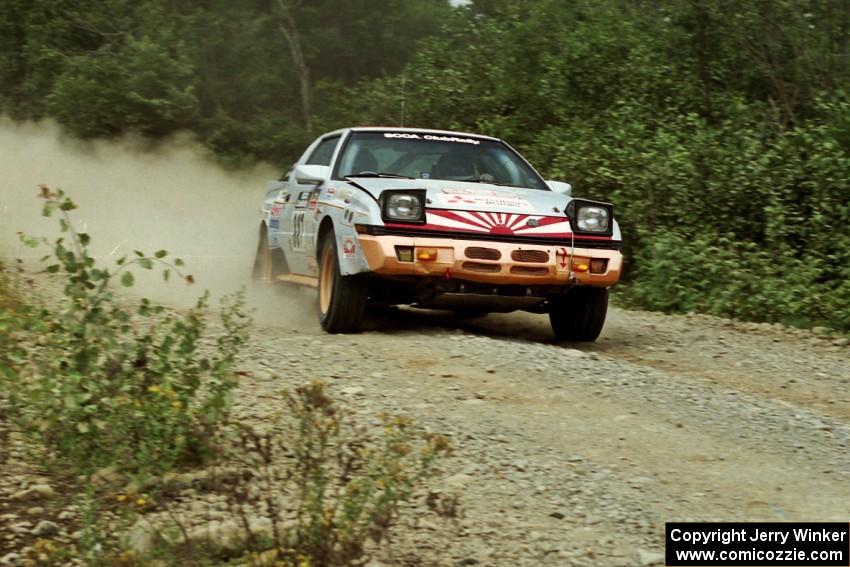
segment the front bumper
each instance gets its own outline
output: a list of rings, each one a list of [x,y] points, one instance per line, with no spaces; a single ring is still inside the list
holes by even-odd
[[[610,287],[620,279],[623,255],[617,250],[582,248],[566,246],[536,245],[502,242],[388,235],[377,236],[361,234],[359,238],[361,248],[371,271],[377,275],[398,276],[436,276],[492,284],[540,285],[579,285],[599,287]],[[437,250],[437,259],[432,261],[416,261],[416,252],[420,249]],[[398,247],[414,248],[414,261],[400,261],[397,251]],[[597,273],[591,272],[591,265],[596,269]],[[604,263],[604,271],[597,270]]]

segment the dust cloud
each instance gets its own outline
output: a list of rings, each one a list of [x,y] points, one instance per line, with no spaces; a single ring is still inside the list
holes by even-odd
[[[151,253],[163,249],[186,262],[185,272],[194,276],[196,284],[190,287],[179,281],[163,282],[160,274],[134,270],[138,283],[129,293],[146,296],[169,305],[188,306],[207,288],[214,298],[248,286],[249,300],[258,308],[254,316],[260,323],[292,327],[316,324],[306,294],[299,290],[263,290],[250,288],[251,270],[257,245],[259,210],[267,180],[277,178],[278,172],[268,164],[233,173],[215,164],[207,151],[185,135],[154,146],[130,136],[117,141],[82,142],[63,135],[55,123],[16,123],[0,117],[0,259],[7,263],[16,258],[23,258],[29,268],[38,269],[38,260],[48,250],[26,248],[16,233],[53,237],[58,234],[57,219],[41,217],[41,200],[36,197],[41,184],[65,190],[80,208],[72,213],[76,230],[90,233],[92,250],[100,262],[110,263],[135,249]]]

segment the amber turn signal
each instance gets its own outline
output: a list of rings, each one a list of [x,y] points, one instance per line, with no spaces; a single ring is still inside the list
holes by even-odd
[[[438,251],[435,249],[417,249],[416,254],[417,260],[422,261],[433,261],[437,260]]]
[[[577,272],[586,272],[588,271],[590,266],[586,263],[582,262],[577,262],[579,263],[574,262],[572,265],[573,270]]]

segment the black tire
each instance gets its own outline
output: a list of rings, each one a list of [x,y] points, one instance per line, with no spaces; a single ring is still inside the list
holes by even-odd
[[[333,232],[329,232],[322,240],[319,259],[319,287],[317,295],[319,318],[322,328],[329,333],[351,333],[359,331],[365,316],[367,300],[367,280],[365,274],[344,276],[340,275],[336,242]]]
[[[273,269],[271,253],[268,242],[268,236],[266,228],[263,226],[260,230],[259,240],[253,268],[252,274],[252,278],[255,283],[267,284],[272,282]]]
[[[554,334],[557,339],[579,342],[591,342],[597,339],[604,325],[607,313],[608,303],[608,290],[604,288],[584,287],[574,287],[566,295],[553,298],[550,302],[549,317]]]

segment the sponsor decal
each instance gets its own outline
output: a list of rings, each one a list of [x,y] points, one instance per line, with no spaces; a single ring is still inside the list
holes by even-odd
[[[356,246],[353,240],[349,238],[346,238],[343,243],[343,252],[346,257],[353,257],[355,254]]]
[[[441,199],[444,204],[449,206],[454,205],[474,205],[494,207],[499,207],[523,210],[533,210],[529,202],[510,193],[506,192],[479,190],[457,188],[455,189],[443,189]]]
[[[404,139],[418,140],[435,141],[459,143],[476,145],[480,145],[480,141],[475,139],[452,136],[429,134],[420,135],[415,133],[395,132],[387,132],[383,134],[385,138]]]
[[[281,213],[283,206],[284,205],[276,203],[271,207],[270,212],[270,216],[273,217],[279,217]]]
[[[304,221],[305,213],[303,212],[298,212],[293,215],[292,223],[293,229],[292,237],[290,242],[293,249],[302,249],[304,246]]]
[[[277,218],[271,218],[269,221],[269,228],[275,230],[279,228],[279,219]]]
[[[336,191],[335,187],[332,186],[328,186],[325,191],[325,195],[330,197],[334,195]]]
[[[303,191],[299,193],[297,202],[296,203],[296,208],[301,209],[306,208],[311,197],[312,193],[311,191]]]

